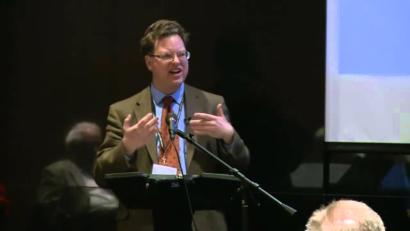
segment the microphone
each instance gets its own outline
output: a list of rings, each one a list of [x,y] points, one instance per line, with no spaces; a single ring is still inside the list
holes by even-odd
[[[159,142],[161,150],[165,150],[163,149],[165,148],[163,140],[160,133],[158,132],[156,132],[156,136]]]
[[[169,113],[166,118],[166,121],[168,126],[168,130],[170,137],[171,140],[174,140],[176,131],[177,129],[176,118],[175,114],[171,113]]]

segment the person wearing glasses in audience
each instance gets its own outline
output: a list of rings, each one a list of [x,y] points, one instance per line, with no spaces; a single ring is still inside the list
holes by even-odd
[[[106,133],[104,141],[100,148],[94,170],[95,177],[100,184],[104,185],[104,174],[131,171],[136,171],[151,174],[164,174],[189,175],[200,174],[204,172],[217,173],[226,173],[227,169],[212,158],[201,152],[181,137],[177,136],[173,139],[161,128],[171,116],[176,126],[179,130],[192,135],[197,142],[236,168],[244,169],[248,166],[250,158],[248,148],[230,123],[227,109],[223,97],[196,88],[185,83],[189,69],[189,61],[191,54],[187,49],[188,41],[188,34],[178,22],[170,20],[158,20],[148,27],[140,41],[141,50],[147,68],[152,74],[151,84],[138,93],[124,100],[115,103],[110,106],[107,120]],[[155,229],[151,210],[125,209],[118,215],[118,230],[151,230]],[[199,210],[194,212],[192,227],[179,227],[178,230],[222,230],[227,229],[223,213],[215,210]],[[164,152],[169,149],[177,150],[177,166],[174,160],[165,156]],[[182,211],[170,209],[174,216],[184,216],[184,214],[174,214]],[[168,107],[168,111],[163,110]]]

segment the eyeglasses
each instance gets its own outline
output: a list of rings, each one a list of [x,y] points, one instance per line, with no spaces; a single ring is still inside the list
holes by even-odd
[[[153,54],[149,54],[149,56],[157,58],[165,62],[169,62],[174,61],[176,55],[178,58],[179,59],[184,59],[189,60],[190,56],[191,55],[189,51],[179,51],[181,52],[171,53],[166,53],[158,55]]]

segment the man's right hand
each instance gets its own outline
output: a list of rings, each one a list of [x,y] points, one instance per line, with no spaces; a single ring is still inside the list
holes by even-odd
[[[123,131],[123,137],[122,142],[127,151],[127,154],[132,154],[135,150],[140,148],[147,144],[149,140],[153,137],[158,130],[158,118],[153,115],[153,113],[148,113],[135,124],[131,126],[131,117],[130,113],[124,120]]]

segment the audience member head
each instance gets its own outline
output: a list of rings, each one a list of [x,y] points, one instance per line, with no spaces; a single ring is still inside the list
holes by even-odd
[[[327,205],[313,212],[306,226],[306,231],[384,231],[385,228],[382,220],[378,214],[363,202],[341,199],[343,200],[334,201]]]
[[[69,158],[73,160],[81,168],[88,170],[92,167],[96,154],[98,148],[101,142],[102,137],[100,128],[97,124],[90,122],[79,122],[74,125],[69,131],[65,139],[65,144],[66,152]]]

